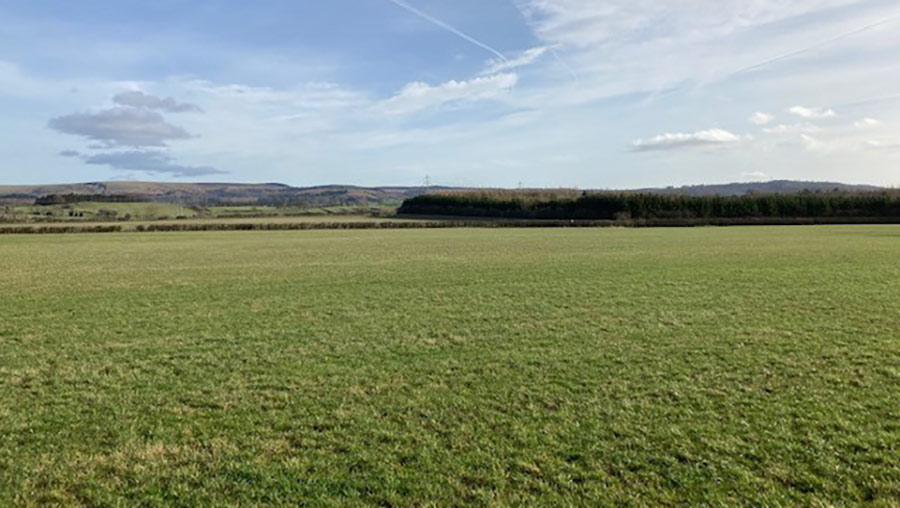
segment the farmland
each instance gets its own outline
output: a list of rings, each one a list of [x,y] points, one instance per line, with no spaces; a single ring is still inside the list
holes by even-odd
[[[268,206],[231,206],[195,207],[159,202],[79,202],[65,205],[27,206],[5,206],[0,209],[0,223],[67,223],[74,224],[92,222],[135,222],[183,220],[187,219],[202,220],[242,219],[248,218],[276,220],[295,217],[324,218],[355,216],[388,215],[395,211],[397,207],[379,206],[278,207]]]
[[[211,506],[259,504],[281,506],[605,506],[899,506],[900,491],[900,226],[819,226],[673,229],[477,229],[79,234],[0,236],[0,506]]]

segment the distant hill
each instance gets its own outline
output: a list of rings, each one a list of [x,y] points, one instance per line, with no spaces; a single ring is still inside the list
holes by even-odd
[[[399,204],[407,199],[434,192],[460,189],[445,187],[363,187],[340,185],[330,185],[310,187],[296,187],[275,183],[253,184],[218,183],[174,183],[113,181],[88,183],[24,186],[0,186],[0,203],[32,204],[35,199],[51,195],[69,195],[130,197],[137,201],[149,201],[195,205],[283,205],[316,207],[345,205],[356,206]],[[878,187],[827,182],[805,182],[781,180],[779,181],[639,189],[628,191],[661,194],[681,194],[694,196],[717,195],[730,196],[754,193],[781,194],[809,191],[829,191],[862,192],[882,190]]]
[[[718,195],[723,196],[737,196],[749,194],[791,194],[805,191],[822,192],[840,191],[845,192],[871,192],[885,189],[881,187],[866,185],[855,185],[831,182],[813,182],[782,180],[777,180],[766,182],[754,182],[713,185],[698,185],[677,187],[637,189],[630,192],[675,195],[706,196]]]

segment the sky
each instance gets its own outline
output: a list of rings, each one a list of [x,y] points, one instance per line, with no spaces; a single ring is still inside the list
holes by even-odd
[[[115,180],[277,182],[300,186],[325,184],[526,187],[624,188],[782,179],[833,181],[900,186],[900,4],[895,0],[305,0],[214,1],[0,0],[0,184],[32,184]]]

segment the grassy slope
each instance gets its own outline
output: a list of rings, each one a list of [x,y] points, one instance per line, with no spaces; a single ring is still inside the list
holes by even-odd
[[[225,505],[231,503],[366,505],[632,505],[898,506],[900,499],[900,300],[898,296],[900,228],[891,226],[661,230],[465,230],[13,236],[0,239],[0,486],[0,504]]]
[[[198,192],[210,189],[243,188],[251,189],[255,188],[260,189],[275,188],[275,186],[266,184],[193,183],[158,182],[109,181],[98,184],[105,187],[109,193],[118,194],[161,194],[178,191],[185,192]],[[39,195],[50,194],[85,193],[92,193],[99,192],[100,187],[95,184],[74,183],[70,184],[22,185],[6,186],[0,184],[0,194],[27,193]]]

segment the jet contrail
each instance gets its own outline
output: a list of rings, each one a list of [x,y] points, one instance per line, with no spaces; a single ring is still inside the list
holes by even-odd
[[[572,67],[563,59],[561,57],[554,47],[551,46],[549,49],[551,53],[554,57],[570,74],[573,79],[575,85],[578,86],[580,83],[580,77]]]
[[[402,0],[387,0],[398,6],[425,20],[438,26],[479,47],[491,53],[504,61],[508,60],[501,52],[490,46],[464,33],[458,29],[408,4]]]
[[[748,66],[731,73],[726,77],[729,77],[755,70],[772,64],[787,59],[812,51],[850,37],[870,30],[895,21],[900,20],[900,15],[895,15],[871,24],[850,31],[808,47],[790,52],[767,60],[753,65]]]

